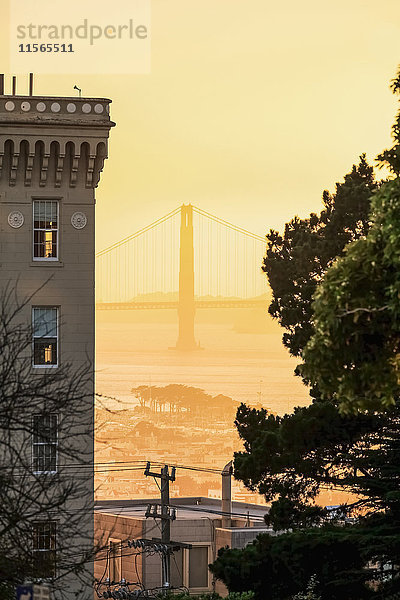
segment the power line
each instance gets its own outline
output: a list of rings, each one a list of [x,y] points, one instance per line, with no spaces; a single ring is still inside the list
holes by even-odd
[[[191,465],[176,464],[172,464],[169,466],[175,466],[175,468],[182,468],[199,470],[213,470],[221,473],[222,469],[215,467],[195,467]],[[124,461],[102,462],[96,462],[93,464],[97,465],[120,464],[135,464],[146,465],[147,461],[145,460],[140,460],[136,461],[132,460],[133,461]],[[150,461],[155,465],[159,466],[164,464],[164,462],[156,461]]]
[[[93,469],[95,473],[102,473],[133,471],[140,471],[144,469],[146,464],[145,460],[141,461],[121,461],[98,463],[80,463],[58,464],[58,470],[69,469]],[[221,474],[222,469],[211,467],[196,467],[188,465],[172,464],[170,466],[179,469],[216,474],[217,475]],[[14,467],[1,466],[0,470],[12,471],[20,469],[26,471],[28,474],[28,466]],[[159,462],[151,461],[156,466],[163,466],[164,462]],[[39,473],[36,475],[40,476],[42,474]],[[126,465],[121,467],[117,465]]]

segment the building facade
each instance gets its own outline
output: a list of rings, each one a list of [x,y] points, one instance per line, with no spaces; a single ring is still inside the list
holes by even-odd
[[[27,460],[31,451],[32,474],[38,484],[48,481],[55,494],[55,481],[68,482],[60,484],[65,490],[70,486],[63,505],[32,518],[31,550],[37,559],[38,576],[42,559],[45,579],[58,576],[77,560],[85,561],[85,576],[64,581],[61,592],[66,596],[92,599],[91,563],[89,559],[93,538],[93,464],[95,315],[95,192],[107,153],[109,130],[114,125],[109,118],[109,99],[2,95],[0,101],[0,274],[1,294],[9,296],[18,308],[17,320],[29,329],[32,342],[22,351],[29,364],[25,374],[39,390],[42,382],[49,381],[49,390],[27,403],[26,411],[32,427],[30,438],[25,444]],[[82,517],[79,538],[69,539],[71,522],[78,526],[80,512]]]
[[[219,549],[226,546],[233,548],[243,548],[261,533],[276,534],[264,524],[264,516],[269,507],[239,502],[233,502],[231,506],[231,517],[222,516],[222,506],[220,501],[202,497],[190,497],[186,498],[174,498],[171,502],[176,511],[176,519],[171,522],[171,541],[182,544],[182,548],[176,547],[170,559],[171,571],[170,585],[175,589],[188,590],[192,594],[200,594],[215,591],[224,597],[228,592],[222,582],[214,581],[208,565],[215,560]],[[100,539],[108,541],[108,551],[99,556],[95,564],[95,575],[100,595],[107,590],[119,590],[119,582],[126,583],[130,590],[160,590],[162,586],[162,565],[161,554],[150,547],[146,549],[134,548],[129,543],[133,540],[160,540],[160,521],[146,516],[147,506],[156,504],[158,500],[148,500],[117,500],[96,502],[95,511],[95,530]]]

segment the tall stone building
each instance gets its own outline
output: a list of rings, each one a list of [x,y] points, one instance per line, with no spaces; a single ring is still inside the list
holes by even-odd
[[[89,549],[93,538],[93,518],[91,508],[93,497],[94,354],[95,348],[95,192],[107,153],[107,145],[110,128],[114,125],[109,116],[110,100],[101,98],[56,97],[5,95],[0,85],[0,281],[2,290],[7,287],[16,289],[15,297],[23,301],[22,320],[31,327],[31,345],[28,349],[32,382],[60,372],[63,377],[82,377],[82,395],[73,425],[69,414],[67,419],[62,410],[46,414],[46,401],[32,410],[32,429],[30,442],[32,471],[37,481],[64,476],[79,480],[80,492],[71,498],[66,495],[62,518],[56,509],[44,519],[42,514],[32,522],[32,535],[29,541],[33,556],[44,560],[45,578],[58,577],[60,569],[68,570],[65,558],[58,560],[58,549],[64,545],[71,549],[68,561],[80,560],[79,548]],[[90,574],[93,570],[90,560],[86,563],[87,573],[79,579],[74,575],[63,581],[63,591],[82,600],[94,597]],[[71,533],[65,515],[75,522],[78,511],[85,512],[80,529],[82,539],[65,542]],[[69,458],[62,453],[63,440],[69,437],[69,452]],[[61,403],[68,409],[68,396]]]

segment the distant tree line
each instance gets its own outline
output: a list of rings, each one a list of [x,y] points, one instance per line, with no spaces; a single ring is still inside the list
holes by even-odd
[[[213,414],[214,416],[229,417],[235,414],[239,403],[229,397],[221,394],[214,396],[208,394],[202,389],[179,384],[171,384],[163,387],[151,386],[140,386],[136,387],[131,390],[132,394],[138,399],[140,406],[144,409],[148,408],[153,412],[188,413],[192,415],[204,415],[206,410],[208,414]]]

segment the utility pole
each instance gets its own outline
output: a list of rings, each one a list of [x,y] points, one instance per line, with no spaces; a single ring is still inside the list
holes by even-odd
[[[150,462],[147,462],[144,475],[153,477],[160,480],[161,504],[161,514],[158,513],[157,506],[153,509],[152,504],[148,506],[145,516],[161,519],[162,542],[169,546],[171,541],[171,534],[170,521],[176,518],[175,509],[171,514],[169,506],[170,501],[169,492],[169,482],[175,481],[175,467],[172,467],[170,475],[168,464],[161,469],[161,473],[150,472]],[[162,581],[163,587],[166,591],[170,586],[170,552],[162,553]]]

